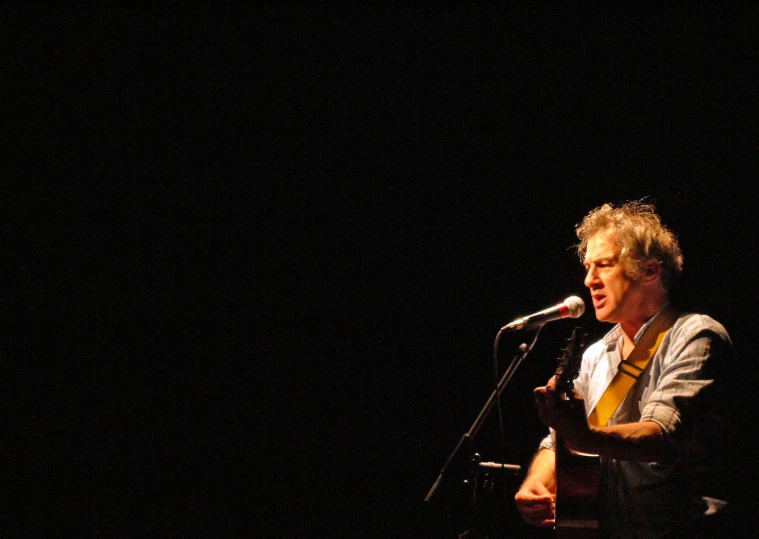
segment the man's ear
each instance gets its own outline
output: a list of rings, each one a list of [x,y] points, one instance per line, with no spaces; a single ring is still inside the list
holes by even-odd
[[[661,268],[659,261],[655,259],[649,259],[644,265],[644,272],[643,279],[646,281],[653,282],[659,275]]]

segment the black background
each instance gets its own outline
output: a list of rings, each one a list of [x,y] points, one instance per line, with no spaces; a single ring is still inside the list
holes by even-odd
[[[8,479],[15,506],[8,514],[14,531],[33,536],[47,526],[105,536],[263,535],[409,537],[435,536],[455,511],[437,513],[422,501],[461,436],[470,428],[494,386],[493,341],[502,324],[576,294],[588,301],[575,252],[574,226],[597,205],[647,197],[681,239],[686,270],[677,300],[720,320],[732,335],[746,374],[741,392],[751,391],[756,374],[752,339],[757,287],[756,224],[756,8],[746,6],[597,8],[478,5],[474,7],[405,6],[312,8],[275,5],[244,9],[226,3],[221,7],[64,10],[30,9],[4,13],[7,175],[15,180],[5,191],[7,357]],[[546,325],[535,349],[502,396],[504,450],[493,414],[474,440],[486,459],[526,465],[544,431],[532,407],[531,389],[548,379],[574,320]],[[524,336],[508,335],[500,344],[501,371]],[[597,337],[607,330],[588,313],[579,322]]]

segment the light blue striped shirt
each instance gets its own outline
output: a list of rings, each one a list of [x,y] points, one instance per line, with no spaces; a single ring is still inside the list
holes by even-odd
[[[610,536],[616,538],[659,537],[680,524],[717,512],[725,507],[724,496],[719,488],[725,463],[721,462],[720,443],[724,441],[720,430],[724,425],[720,400],[727,397],[727,388],[716,382],[721,371],[734,368],[735,356],[729,336],[722,325],[708,316],[688,313],[680,315],[640,377],[609,421],[609,425],[646,421],[657,422],[678,450],[678,460],[670,464],[624,461],[601,457],[602,476],[600,517]],[[585,350],[575,388],[584,399],[588,416],[615,375],[622,358],[622,331],[617,324],[611,331]],[[541,442],[541,448],[554,448],[555,436],[553,432]],[[653,316],[634,338],[636,345],[657,316]]]

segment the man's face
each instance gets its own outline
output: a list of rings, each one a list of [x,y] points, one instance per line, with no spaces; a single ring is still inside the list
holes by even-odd
[[[620,261],[621,249],[613,232],[603,231],[591,237],[588,243],[584,264],[586,271],[586,275],[584,283],[590,290],[597,319],[601,321],[617,323],[636,319],[636,309],[639,304],[638,297],[640,293],[639,283],[630,279],[626,274],[624,264]]]

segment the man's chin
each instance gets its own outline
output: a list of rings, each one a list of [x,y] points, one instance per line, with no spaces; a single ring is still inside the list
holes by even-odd
[[[598,321],[603,322],[613,323],[613,322],[610,318],[611,314],[602,310],[596,310],[596,317]]]

